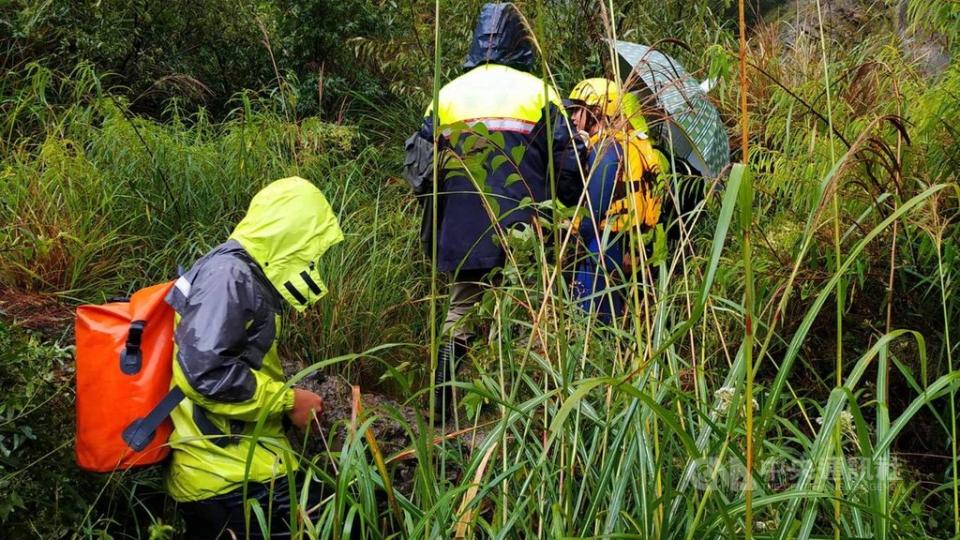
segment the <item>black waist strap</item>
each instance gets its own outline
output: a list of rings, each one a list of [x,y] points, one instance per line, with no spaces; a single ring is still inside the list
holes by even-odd
[[[193,421],[201,433],[205,436],[210,437],[210,441],[221,448],[239,441],[239,437],[232,435],[227,435],[210,420],[207,414],[207,410],[194,403],[193,410]],[[240,431],[235,426],[231,422],[231,430],[236,431]]]

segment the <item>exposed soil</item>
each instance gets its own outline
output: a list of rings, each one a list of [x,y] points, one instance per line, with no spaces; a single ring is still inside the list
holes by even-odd
[[[0,318],[15,326],[42,333],[46,337],[51,338],[61,335],[65,327],[69,333],[72,329],[73,308],[63,303],[57,296],[25,292],[3,286],[0,290]]]
[[[341,450],[349,433],[366,419],[374,418],[369,430],[373,435],[379,449],[387,463],[396,490],[406,495],[412,494],[418,460],[411,443],[420,434],[414,408],[399,403],[380,394],[361,392],[358,405],[354,401],[352,386],[343,378],[336,376],[328,376],[322,379],[313,378],[301,382],[298,386],[314,391],[324,399],[324,412],[320,418],[320,431],[308,438],[304,452],[307,457]],[[485,436],[470,430],[455,432],[452,426],[437,427],[437,441],[445,437],[450,445],[468,453]],[[457,481],[462,472],[454,466],[447,466],[446,471],[448,480]],[[303,447],[302,433],[290,433],[296,448]],[[358,408],[362,419],[357,417]]]
[[[415,411],[410,407],[406,407],[381,395],[372,393],[361,393],[360,404],[362,419],[375,418],[370,428],[381,451],[387,458],[407,448],[412,441],[410,430],[415,438],[418,433]],[[299,385],[315,392],[324,399],[324,412],[320,419],[323,435],[332,442],[330,449],[336,451],[342,447],[356,413],[351,385],[341,377],[329,376],[320,380],[311,378]],[[312,444],[321,445],[314,449],[319,452],[324,450],[322,442],[315,439]],[[355,423],[359,425],[363,420],[357,418]]]

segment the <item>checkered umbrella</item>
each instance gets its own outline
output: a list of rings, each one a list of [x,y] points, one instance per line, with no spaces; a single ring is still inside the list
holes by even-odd
[[[630,73],[624,79],[629,87],[635,87],[647,109],[653,109],[651,127],[654,135],[677,156],[685,159],[705,176],[716,176],[730,163],[729,136],[716,108],[707,98],[706,91],[694,77],[688,74],[675,59],[650,47],[625,41],[616,41],[614,45],[619,57],[623,74]],[[656,121],[658,116],[664,121]]]

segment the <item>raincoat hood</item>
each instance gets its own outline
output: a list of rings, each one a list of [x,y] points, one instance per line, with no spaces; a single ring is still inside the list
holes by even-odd
[[[310,182],[300,177],[289,177],[272,182],[253,197],[246,215],[236,227],[230,237],[240,243],[250,256],[255,260],[271,283],[283,298],[298,311],[303,311],[326,294],[327,289],[319,275],[319,259],[330,247],[343,240],[343,235],[334,212],[320,190]]]
[[[468,55],[463,65],[468,70],[481,65],[489,63],[504,65],[528,72],[534,67],[534,51],[524,22],[517,8],[512,3],[486,3],[482,8]]]

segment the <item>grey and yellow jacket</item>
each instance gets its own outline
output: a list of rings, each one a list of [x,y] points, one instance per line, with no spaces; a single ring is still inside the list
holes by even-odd
[[[167,299],[176,312],[175,351],[172,383],[182,389],[186,397],[171,414],[175,429],[170,441],[173,452],[166,480],[168,493],[178,501],[197,501],[235,490],[246,480],[262,483],[297,467],[296,458],[283,433],[283,414],[293,407],[293,391],[284,382],[283,369],[276,349],[284,303],[302,311],[327,293],[318,271],[320,255],[343,238],[335,216],[321,192],[307,180],[295,177],[273,182],[254,196],[246,216],[237,226],[229,240],[213,249],[178,279]],[[262,414],[267,419],[254,441],[254,425]],[[254,446],[249,468],[246,459]]]
[[[405,176],[426,207],[421,232],[422,240],[430,242],[434,212],[438,223],[437,253],[439,271],[450,272],[460,269],[489,269],[502,266],[505,252],[496,240],[496,228],[506,229],[533,220],[534,210],[531,205],[520,205],[524,198],[536,203],[551,199],[555,193],[564,204],[573,204],[581,194],[583,184],[579,159],[586,154],[579,138],[574,137],[559,96],[553,86],[528,72],[533,67],[534,53],[523,21],[513,4],[485,4],[464,66],[468,72],[447,84],[440,90],[435,112],[439,125],[434,127],[434,104],[428,107],[422,127],[406,143]],[[457,159],[479,148],[475,137],[496,141],[484,156],[483,176],[450,173]],[[432,208],[433,140],[436,129],[439,133],[438,205]],[[496,205],[485,204],[481,191]]]

